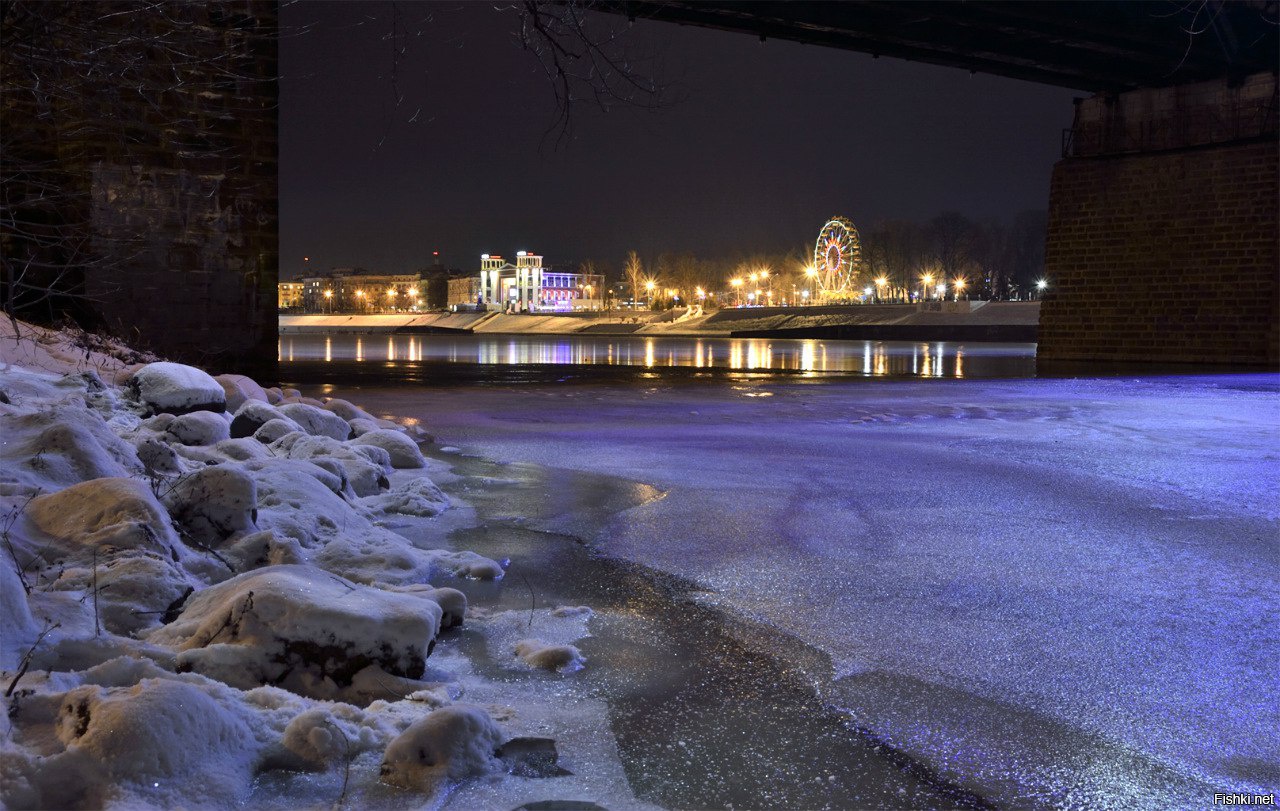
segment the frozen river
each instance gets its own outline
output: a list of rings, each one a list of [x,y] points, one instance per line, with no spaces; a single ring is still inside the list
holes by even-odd
[[[682,576],[706,589],[700,600],[737,618],[743,639],[786,657],[795,639],[823,655],[805,665],[828,703],[850,713],[856,724],[925,762],[946,779],[1002,805],[1076,807],[1211,805],[1214,791],[1276,791],[1280,784],[1280,644],[1277,626],[1280,519],[1280,379],[1273,375],[1088,379],[955,379],[938,380],[763,374],[688,378],[655,374],[623,380],[574,373],[568,382],[423,387],[407,372],[395,386],[343,386],[344,393],[384,412],[416,418],[447,443],[498,461],[518,461],[645,482],[665,496],[621,513],[603,527],[581,528],[602,552]],[[575,533],[563,519],[554,529]]]

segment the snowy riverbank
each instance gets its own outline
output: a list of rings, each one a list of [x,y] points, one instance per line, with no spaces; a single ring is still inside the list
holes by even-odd
[[[25,327],[22,336],[0,335],[0,522],[4,546],[0,577],[0,683],[7,709],[0,717],[0,797],[7,808],[318,806],[441,807],[462,796],[505,808],[567,796],[633,807],[602,713],[565,712],[557,687],[584,665],[575,642],[588,635],[589,608],[547,606],[519,612],[472,610],[458,585],[503,578],[505,563],[449,546],[448,533],[475,521],[474,511],[436,486],[451,477],[448,466],[421,453],[422,429],[379,418],[342,399],[314,400],[292,390],[265,389],[242,375],[211,377],[198,369],[139,356],[117,345]],[[484,675],[452,638],[463,625],[484,640]]]

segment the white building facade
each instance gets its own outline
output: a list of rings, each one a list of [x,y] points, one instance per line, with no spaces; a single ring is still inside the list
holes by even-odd
[[[513,265],[497,255],[482,254],[479,295],[487,309],[520,312],[590,310],[599,309],[600,298],[603,294],[603,279],[600,275],[567,272],[545,266],[542,256],[520,250]]]

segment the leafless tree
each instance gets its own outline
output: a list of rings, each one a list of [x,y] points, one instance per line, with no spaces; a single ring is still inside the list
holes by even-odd
[[[639,301],[639,292],[645,281],[644,267],[636,251],[628,251],[628,256],[623,270],[624,278],[632,289],[632,308],[635,309]]]
[[[547,132],[555,132],[557,142],[563,142],[571,134],[574,110],[584,102],[606,111],[618,106],[655,108],[663,105],[667,84],[660,78],[661,65],[655,54],[638,51],[634,43],[626,42],[625,28],[616,17],[588,13],[592,3],[581,0],[548,3],[543,0],[525,0],[507,7],[520,16],[519,40],[522,46],[536,56],[556,95],[558,116]]]

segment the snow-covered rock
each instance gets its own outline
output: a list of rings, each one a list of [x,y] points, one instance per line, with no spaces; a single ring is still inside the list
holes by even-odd
[[[386,747],[381,770],[382,779],[393,785],[421,790],[434,795],[448,781],[488,773],[496,768],[495,751],[502,742],[501,731],[485,711],[479,707],[464,705],[451,705],[436,710],[411,725]]]
[[[554,671],[570,672],[579,670],[585,665],[585,658],[576,646],[564,644],[551,644],[539,639],[522,639],[515,644],[514,653],[523,662],[531,667]]]
[[[147,476],[164,477],[180,474],[186,470],[186,466],[177,453],[170,445],[153,435],[142,433],[136,437],[136,449],[137,457],[144,467]]]
[[[305,557],[298,542],[293,538],[277,536],[273,531],[262,531],[246,535],[227,545],[222,551],[223,557],[229,561],[237,572],[245,572],[268,566],[305,563]]]
[[[359,445],[373,445],[387,450],[390,455],[392,465],[398,469],[425,467],[425,459],[414,441],[401,432],[384,429],[363,432],[350,442]]]
[[[179,669],[192,670],[241,688],[279,683],[301,694],[325,696],[350,683],[355,673],[374,663],[390,674],[419,679],[440,627],[442,609],[428,597],[361,586],[310,566],[274,566],[239,576],[193,595],[176,621],[150,634],[150,642],[177,647]]]
[[[208,411],[197,411],[178,416],[169,423],[164,432],[175,441],[183,445],[202,446],[213,445],[230,437],[229,425],[222,415]]]
[[[246,401],[259,401],[266,403],[268,399],[266,392],[259,384],[247,376],[236,374],[221,374],[214,378],[222,387],[224,392],[227,412],[235,413]]]
[[[377,418],[357,406],[344,399],[338,398],[332,398],[324,402],[323,408],[336,414],[349,422],[356,419],[366,419],[373,420]]]
[[[7,561],[0,565],[0,628],[5,629],[0,634],[0,670],[14,670],[28,646],[39,632],[36,621],[32,616],[24,588],[16,568]]]
[[[253,433],[253,438],[264,444],[270,444],[291,433],[305,433],[297,423],[290,419],[283,417],[266,422]]]
[[[226,409],[226,396],[222,385],[205,372],[194,367],[170,362],[149,363],[137,370],[129,381],[129,386],[135,397],[151,411],[179,414],[202,410],[221,412]]]
[[[27,507],[26,515],[35,529],[42,533],[61,559],[85,565],[91,563],[93,550],[97,549],[103,558],[120,550],[135,550],[157,553],[176,562],[184,556],[183,549],[170,524],[169,516],[145,482],[130,478],[101,478],[77,484],[54,493],[34,498]]]
[[[164,495],[164,502],[173,518],[191,538],[200,543],[215,547],[222,545],[226,540],[240,534],[256,532],[257,490],[254,478],[238,466],[222,464],[203,468],[177,480]]]
[[[298,402],[296,403],[285,403],[278,407],[280,413],[297,423],[307,433],[318,436],[325,436],[338,440],[347,440],[351,432],[350,425],[341,416],[313,405]]]
[[[117,436],[99,414],[80,405],[64,405],[58,409],[0,416],[0,435],[6,439],[0,446],[0,481],[18,482],[46,491],[92,479],[142,474],[143,466],[131,444]]]
[[[358,437],[364,434],[382,429],[382,427],[377,420],[370,418],[353,418],[350,422],[352,437]]]
[[[99,567],[96,585],[102,626],[111,633],[128,636],[158,626],[172,618],[166,615],[171,611],[176,614],[176,606],[199,585],[171,560],[153,555],[134,555],[129,557],[112,559]],[[80,571],[77,586],[91,594],[95,587],[91,572]],[[55,588],[68,577],[66,572]]]
[[[230,427],[230,434],[232,438],[251,437],[264,425],[274,419],[286,419],[277,408],[267,403],[256,400],[247,400],[235,412]],[[296,427],[292,430],[302,431],[302,427],[289,420]]]
[[[396,514],[432,517],[441,513],[450,507],[450,498],[427,477],[420,477],[397,484],[388,492],[361,498],[360,503],[369,509],[389,514]]]
[[[338,441],[326,436],[312,436],[295,432],[284,436],[269,446],[273,454],[284,458],[312,460],[316,464],[331,470],[343,476],[356,496],[368,496],[376,494],[389,485],[383,468],[371,461],[368,456]]]

